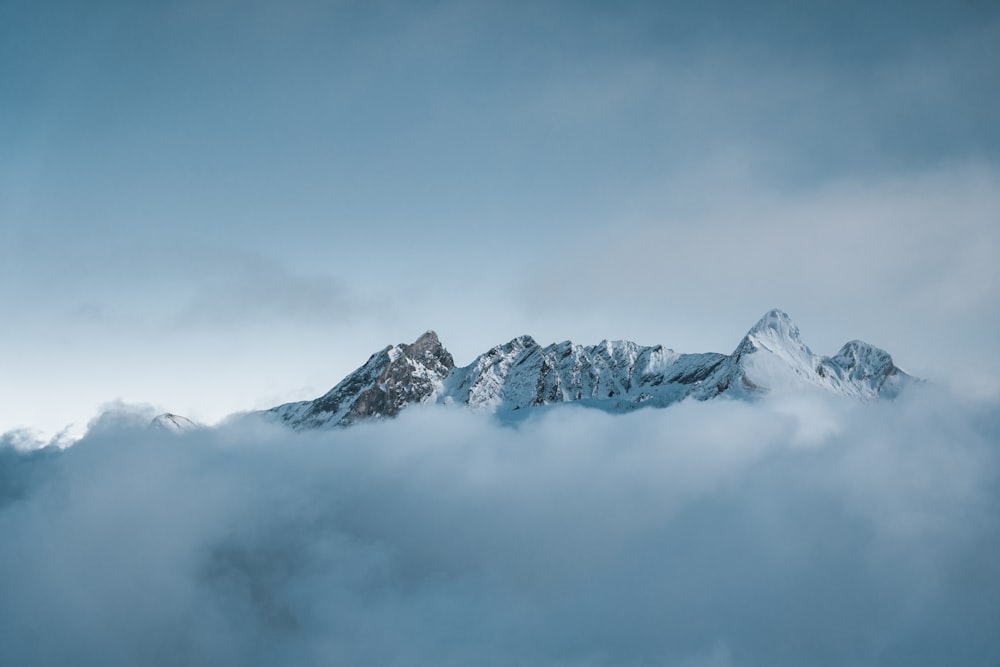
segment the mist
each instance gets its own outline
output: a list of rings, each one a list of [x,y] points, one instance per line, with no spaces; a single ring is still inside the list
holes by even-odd
[[[917,386],[894,402],[863,404],[816,396],[775,398],[753,404],[722,399],[618,416],[567,405],[506,426],[483,414],[445,407],[406,410],[399,419],[333,431],[298,433],[246,419],[181,436],[147,430],[148,413],[122,405],[102,415],[72,448],[25,451],[6,438],[0,452],[0,665],[663,665],[708,666],[997,664],[1000,652],[996,629],[1000,611],[999,406],[956,399],[931,386]]]

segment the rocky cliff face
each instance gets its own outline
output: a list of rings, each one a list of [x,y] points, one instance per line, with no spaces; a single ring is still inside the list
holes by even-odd
[[[371,356],[363,366],[348,376],[325,395],[314,400],[282,405],[267,411],[275,418],[296,428],[312,428],[326,426],[347,426],[361,419],[392,417],[409,404],[433,401],[441,392],[443,381],[455,367],[452,357],[444,348],[433,331],[428,331],[413,343],[390,346]]]
[[[861,341],[850,341],[833,357],[817,356],[802,342],[798,328],[782,310],[770,310],[753,326],[731,354],[708,353],[681,354],[660,346],[643,346],[627,341],[605,341],[589,347],[566,342],[541,347],[531,336],[521,336],[485,352],[467,366],[458,368],[433,332],[427,332],[413,343],[386,347],[323,396],[314,400],[280,405],[263,414],[298,429],[349,425],[359,420],[394,416],[408,405],[434,402],[463,404],[472,408],[501,412],[569,402],[574,402],[619,413],[646,406],[664,407],[689,397],[704,401],[721,395],[748,398],[775,391],[797,391],[810,387],[861,399],[895,396],[912,378],[897,368],[888,353]]]
[[[527,335],[491,350],[477,358],[470,366],[456,370],[448,386],[450,399],[476,408],[515,409],[572,401],[618,410],[641,404],[665,405],[680,399],[726,357],[720,354],[680,354],[660,346],[643,346],[627,341],[605,341],[593,346],[576,345],[568,341],[543,348]]]

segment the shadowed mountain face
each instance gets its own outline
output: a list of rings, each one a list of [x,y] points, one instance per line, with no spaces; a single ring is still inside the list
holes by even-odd
[[[531,336],[521,336],[489,350],[464,367],[458,367],[432,331],[425,333],[413,343],[386,347],[324,395],[314,400],[283,404],[261,414],[299,429],[349,425],[360,420],[395,416],[408,405],[424,403],[456,403],[500,413],[571,401],[616,413],[647,406],[663,407],[690,397],[703,401],[722,395],[749,398],[771,392],[798,391],[810,387],[864,400],[895,396],[912,378],[895,366],[889,353],[861,341],[849,341],[834,357],[816,356],[801,340],[798,328],[782,310],[769,311],[754,325],[730,355],[715,353],[681,354],[660,346],[643,346],[627,341],[605,341],[589,347],[566,342],[541,347]]]
[[[349,425],[360,419],[396,416],[408,404],[427,402],[439,394],[441,385],[455,367],[452,357],[443,347],[434,332],[428,331],[413,343],[390,346],[371,356],[363,366],[349,375],[326,394],[314,400],[288,404],[271,409],[268,413],[297,428]]]

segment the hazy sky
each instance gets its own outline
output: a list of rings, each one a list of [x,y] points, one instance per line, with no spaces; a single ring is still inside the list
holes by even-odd
[[[527,332],[542,342],[623,338],[690,351],[730,351],[763,311],[776,306],[788,311],[815,352],[833,354],[844,341],[859,337],[889,350],[904,370],[987,395],[1000,392],[1000,122],[1000,5],[984,0],[957,2],[250,2],[198,0],[156,3],[0,1],[0,432],[25,425],[51,431],[90,419],[101,404],[121,397],[213,422],[229,412],[319,395],[380,348],[435,328],[460,365],[491,346]]]

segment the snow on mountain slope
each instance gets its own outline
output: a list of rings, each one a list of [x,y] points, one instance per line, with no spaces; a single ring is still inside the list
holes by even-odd
[[[164,413],[152,418],[148,428],[178,433],[197,430],[203,427],[199,424],[183,416],[170,413]]]
[[[823,364],[817,371],[828,377],[828,373],[832,372],[843,388],[850,387],[865,399],[881,396],[888,398],[894,398],[912,378],[898,369],[887,352],[862,341],[855,340],[847,342],[833,358],[822,357]]]
[[[429,330],[413,343],[390,346],[371,356],[363,366],[348,376],[326,394],[315,400],[287,404],[275,407],[265,413],[269,417],[298,428],[313,428],[327,426],[347,426],[360,419],[394,416],[408,404],[432,401],[441,393],[444,380],[454,368],[454,361],[438,340],[437,334]]]
[[[733,352],[693,395],[698,399],[708,399],[722,393],[743,396],[772,392],[797,391],[805,387],[818,387],[835,394],[864,399],[874,399],[883,394],[888,398],[894,397],[910,377],[895,367],[889,353],[861,341],[849,341],[833,358],[815,355],[801,340],[799,329],[784,312],[774,309],[765,314],[747,334]]]
[[[570,401],[619,413],[646,406],[664,407],[689,397],[704,401],[722,395],[750,398],[769,392],[797,391],[810,387],[860,399],[895,396],[911,378],[897,368],[887,352],[860,341],[849,341],[833,358],[815,355],[801,340],[798,328],[783,311],[775,309],[765,314],[744,337],[731,355],[715,353],[681,354],[661,346],[643,346],[627,341],[606,341],[587,347],[567,341],[543,347],[527,334],[497,346],[476,358],[470,365],[458,368],[433,332],[427,332],[411,345],[388,346],[319,399],[278,406],[262,414],[298,429],[350,424],[360,419],[391,417],[412,403],[456,403],[494,412],[506,412]]]
[[[576,345],[568,341],[543,348],[528,336],[521,336],[478,357],[469,367],[457,369],[448,385],[448,399],[477,408],[516,410],[527,407],[572,401],[578,401],[619,410],[650,402],[662,406],[685,398],[688,387],[701,379],[725,357],[721,354],[683,355],[660,346],[644,347],[628,341],[606,341],[594,346]]]

